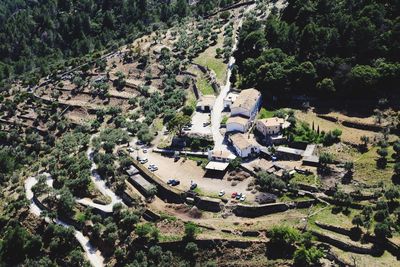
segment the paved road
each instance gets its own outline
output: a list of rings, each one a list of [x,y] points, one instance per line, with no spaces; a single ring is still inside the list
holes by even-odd
[[[224,108],[223,105],[223,100],[227,95],[231,88],[231,84],[230,80],[231,74],[231,68],[228,68],[226,81],[225,85],[221,87],[220,93],[216,99],[211,116],[211,130],[213,135],[214,145],[214,149],[219,150],[228,150],[226,143],[224,141],[224,136],[220,133],[220,129],[222,117],[222,112]],[[232,54],[236,50],[237,46],[238,37],[235,30],[234,44],[232,50]],[[228,66],[232,66],[235,62],[235,59],[232,55],[229,60]],[[255,5],[250,5],[245,11],[246,14],[248,12],[255,7]],[[238,24],[238,30],[242,25],[244,16],[243,15]]]

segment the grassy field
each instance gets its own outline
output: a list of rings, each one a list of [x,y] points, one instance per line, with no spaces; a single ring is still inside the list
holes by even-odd
[[[270,118],[274,116],[274,111],[267,110],[266,108],[261,108],[261,109],[258,116],[259,116],[259,119],[263,119]]]
[[[223,58],[216,58],[216,49],[218,48],[222,48],[223,40],[223,35],[221,32],[218,36],[217,44],[215,46],[211,46],[208,48],[196,58],[194,60],[195,63],[203,66],[207,66],[207,67],[215,72],[217,80],[221,85],[225,83],[226,74],[227,70],[227,64],[223,62]]]
[[[382,182],[387,183],[391,183],[391,178],[393,174],[394,161],[391,157],[394,152],[392,147],[388,147],[388,152],[389,154],[387,158],[388,159],[388,163],[385,169],[378,169],[376,165],[376,160],[378,156],[376,152],[379,147],[374,147],[365,153],[360,155],[354,162],[355,171],[354,175],[354,179],[361,181],[367,184],[376,184],[382,181]]]
[[[291,180],[291,182],[296,183],[300,183],[314,186],[318,186],[321,185],[321,181],[319,177],[315,175],[311,174],[312,175],[306,175],[297,173],[296,172]]]
[[[209,83],[203,76],[198,79],[197,78],[196,84],[200,91],[201,91],[202,95],[212,95],[214,94],[214,90],[210,83]]]

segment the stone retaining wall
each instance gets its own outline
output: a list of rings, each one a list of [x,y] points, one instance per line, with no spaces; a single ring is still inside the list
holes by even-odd
[[[266,244],[266,242],[261,240],[253,241],[238,240],[218,239],[203,239],[199,240],[195,240],[191,241],[197,244],[200,249],[213,249],[218,246],[223,246],[226,248],[238,248],[245,249],[255,244],[260,244],[258,245]],[[161,246],[164,249],[174,251],[182,251],[188,242],[180,240],[178,241],[162,242],[157,245]]]
[[[282,212],[287,210],[289,209],[289,205],[285,203],[274,203],[270,204],[266,204],[257,206],[252,206],[248,205],[240,204],[233,208],[233,212],[236,216],[253,218],[274,213]]]
[[[371,246],[372,247],[361,247],[350,244],[344,242],[325,235],[321,233],[311,230],[310,231],[319,241],[327,243],[344,251],[351,252],[359,254],[378,255],[380,252],[379,250]]]

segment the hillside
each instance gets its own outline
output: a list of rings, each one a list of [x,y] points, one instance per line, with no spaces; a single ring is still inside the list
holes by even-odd
[[[170,27],[172,23],[180,20],[190,14],[197,15],[204,15],[218,7],[214,1],[204,1],[200,4],[190,7],[186,1],[124,0],[126,1],[110,0],[96,1],[92,0],[78,1],[66,1],[62,0],[52,1],[41,0],[37,1],[19,0],[21,1],[1,1],[0,6],[0,80],[17,75],[27,76],[30,71],[36,70],[25,79],[31,84],[35,84],[40,77],[48,75],[59,69],[80,61],[94,52],[106,49],[114,50],[123,44],[131,42],[138,37],[154,30]],[[221,6],[230,4],[234,1],[221,1]]]
[[[161,0],[5,0],[0,2],[0,266],[91,266],[95,267],[234,266],[285,266],[290,267],[343,266],[398,266],[400,257],[400,136],[399,83],[398,1],[352,0],[333,1],[323,0]]]
[[[397,106],[399,94],[398,86],[400,74],[399,51],[400,31],[399,5],[397,1],[361,1],[353,0],[337,1],[319,0],[315,1],[307,0],[288,1],[288,6],[280,13],[276,11],[266,19],[249,18],[244,24],[243,29],[240,34],[238,50],[236,54],[238,71],[237,86],[245,88],[255,86],[266,95],[273,95],[281,97],[290,97],[304,95],[312,97],[317,97],[321,100],[332,100],[329,105],[334,105],[335,99],[350,98],[354,101],[370,100],[376,104],[378,98],[387,98],[391,101],[391,105]]]

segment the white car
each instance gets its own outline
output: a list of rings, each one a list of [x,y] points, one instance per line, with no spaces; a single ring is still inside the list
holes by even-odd
[[[241,202],[242,200],[242,202],[246,200],[246,197],[243,193],[240,199]]]
[[[129,147],[127,150],[132,153],[133,151],[134,153],[134,148],[133,147]]]
[[[225,191],[223,190],[221,190],[218,195],[220,196],[218,197],[222,197],[225,193]]]

